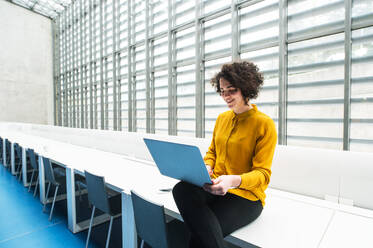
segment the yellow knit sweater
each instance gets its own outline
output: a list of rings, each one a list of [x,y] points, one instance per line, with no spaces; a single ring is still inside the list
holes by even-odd
[[[263,206],[265,205],[265,191],[269,184],[271,173],[271,165],[277,140],[276,128],[272,119],[257,109],[256,105],[252,104],[253,108],[245,113],[237,114],[230,110],[219,115],[216,121],[211,144],[204,158],[205,163],[211,166],[213,170],[213,177],[216,178],[222,175],[241,175],[241,185],[237,188],[227,191],[253,201],[260,200]]]

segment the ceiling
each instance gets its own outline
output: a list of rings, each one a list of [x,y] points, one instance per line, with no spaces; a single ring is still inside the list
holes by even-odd
[[[59,13],[63,12],[65,8],[66,7],[71,4],[71,0],[7,0],[10,2],[23,7],[32,11],[40,14],[49,18],[54,19],[59,15]]]

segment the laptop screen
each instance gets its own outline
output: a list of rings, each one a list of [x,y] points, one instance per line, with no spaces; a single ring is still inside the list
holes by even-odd
[[[149,151],[161,174],[173,178],[188,182],[201,187],[205,184],[212,184],[212,182],[206,168],[199,148],[195,146],[156,140],[144,138],[144,141]]]

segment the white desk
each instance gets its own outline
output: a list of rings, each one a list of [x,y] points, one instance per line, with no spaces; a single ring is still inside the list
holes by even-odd
[[[273,194],[269,194],[266,205],[261,216],[252,223],[245,227],[236,231],[226,238],[226,240],[241,247],[253,247],[249,244],[267,248],[291,247],[297,248],[302,247],[317,247],[327,229],[328,225],[332,218],[334,210],[327,207],[314,205],[280,196]],[[159,193],[155,184],[155,186],[141,189],[137,188],[136,192],[146,198],[165,206],[166,214],[170,215],[176,218],[181,219],[177,208],[171,193]],[[295,233],[293,227],[303,227],[296,229]],[[250,240],[250,244],[246,242],[242,240]],[[131,239],[130,234],[128,234],[127,239]]]
[[[373,239],[369,232],[373,229],[373,215],[371,210],[357,210],[357,208],[347,207],[334,203],[305,196],[268,189],[267,203],[261,216],[251,224],[231,234],[227,239],[232,242],[243,247],[251,246],[242,240],[249,240],[251,244],[264,247],[373,247]],[[74,233],[85,229],[87,225],[81,226],[76,220],[74,172],[78,171],[82,172],[85,170],[105,177],[105,181],[119,190],[123,189],[122,196],[122,211],[123,247],[136,247],[136,235],[131,198],[129,194],[130,190],[134,190],[146,198],[165,206],[166,214],[181,219],[171,193],[164,193],[159,191],[160,188],[170,188],[178,181],[161,176],[158,170],[147,162],[140,162],[124,156],[50,140],[33,136],[16,133],[11,138],[16,142],[33,149],[41,155],[50,158],[66,167],[67,183],[68,227]],[[43,166],[39,163],[40,173],[40,180],[43,176]],[[41,179],[41,185],[45,182]]]
[[[233,238],[240,240],[250,240],[251,243],[260,247],[301,247],[308,248],[316,247],[322,238],[327,226],[333,215],[333,210],[320,207],[275,196],[269,196],[267,201],[267,205],[264,209],[265,214],[261,215],[254,223],[244,228],[238,230],[232,234]],[[292,227],[300,227],[295,229]],[[293,228],[286,228],[289,226]]]
[[[373,237],[372,233],[373,227],[373,219],[355,215],[353,214],[338,211],[335,214],[329,226],[319,247],[324,248],[329,248],[333,247],[346,248],[354,247],[365,248],[369,248],[373,247]]]
[[[66,181],[67,185],[65,198],[67,198],[68,224],[69,229],[74,233],[81,231],[88,228],[89,220],[85,221],[82,223],[76,223],[75,185],[74,174],[74,168],[83,172],[86,169],[93,173],[97,172],[93,169],[103,161],[104,156],[100,156],[100,151],[89,149],[47,139],[18,132],[7,132],[6,137],[13,143],[17,142],[22,146],[24,159],[22,169],[23,177],[27,182],[26,159],[26,149],[34,149],[39,155],[39,168],[40,200],[42,204],[50,199],[45,199],[45,189],[44,168],[41,156],[47,157],[65,167],[66,169]],[[26,187],[29,184],[24,182]],[[97,173],[97,174],[101,175],[103,174]],[[104,221],[105,219],[100,220]]]
[[[82,171],[86,170],[94,174],[100,175],[105,177],[105,181],[119,190],[125,190],[122,194],[122,217],[123,241],[123,247],[136,247],[137,242],[133,216],[132,203],[129,193],[132,189],[140,191],[144,191],[153,192],[156,196],[159,188],[172,188],[177,181],[173,179],[167,178],[161,175],[156,167],[132,160],[121,155],[70,145],[61,145],[57,147],[48,146],[45,151],[45,155],[61,163],[66,165],[68,210],[68,225],[70,230],[75,233],[86,229],[88,225],[88,221],[81,223],[76,223],[75,206],[75,195],[74,174],[74,170]],[[181,216],[174,212],[173,216]]]
[[[88,220],[83,223],[76,223],[76,218],[75,187],[74,180],[76,171],[84,172],[86,170],[94,174],[105,176],[105,181],[119,190],[124,189],[128,192],[132,189],[141,188],[145,185],[150,185],[145,182],[154,182],[162,187],[172,187],[176,181],[162,176],[155,167],[147,164],[136,162],[136,159],[131,160],[130,158],[124,156],[92,149],[50,140],[30,135],[25,135],[21,133],[13,133],[8,135],[14,142],[18,142],[21,146],[34,149],[41,156],[47,157],[60,164],[65,166],[66,170],[68,222],[69,229],[74,233],[81,231],[87,228],[89,223]],[[45,193],[44,176],[44,170],[42,164],[42,159],[39,159],[40,193],[41,203],[45,201],[44,197]]]

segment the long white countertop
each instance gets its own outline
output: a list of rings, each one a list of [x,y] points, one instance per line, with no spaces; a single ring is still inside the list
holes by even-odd
[[[267,193],[266,205],[261,216],[251,224],[236,231],[227,238],[237,244],[245,245],[244,240],[261,247],[373,247],[373,236],[369,235],[369,231],[373,229],[373,211],[339,204],[315,198],[268,188]],[[159,189],[171,188],[179,181],[161,175],[152,162],[144,161],[126,156],[48,139],[19,132],[7,132],[0,135],[27,148],[32,148],[36,152],[70,168],[82,172],[86,170],[94,174],[104,176],[106,182],[122,190],[128,194],[130,190],[134,190],[141,195],[159,204],[164,205],[168,215],[181,219],[180,215],[170,192],[164,192]]]

